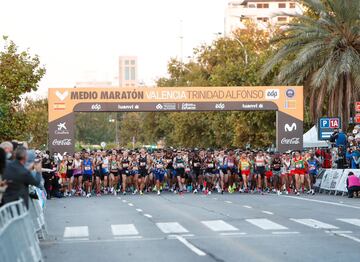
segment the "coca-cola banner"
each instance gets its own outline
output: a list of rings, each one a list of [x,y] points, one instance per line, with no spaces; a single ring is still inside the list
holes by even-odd
[[[299,86],[292,87],[284,86],[262,86],[258,87],[173,87],[149,88],[145,87],[135,88],[49,88],[49,147],[52,152],[73,152],[75,143],[74,139],[74,112],[142,112],[151,111],[155,112],[170,111],[182,112],[193,111],[225,111],[272,110],[277,111],[277,149],[282,152],[289,150],[295,150],[302,149],[303,115],[303,87]]]
[[[74,153],[75,138],[74,135],[75,131],[74,120],[74,112],[63,117],[49,123],[49,147],[51,152],[53,153],[55,152],[62,153],[66,152],[71,154]]]

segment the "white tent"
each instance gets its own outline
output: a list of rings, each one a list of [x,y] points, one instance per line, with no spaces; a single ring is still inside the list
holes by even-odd
[[[303,135],[303,146],[304,148],[325,147],[329,147],[330,145],[327,141],[323,141],[318,139],[318,131],[316,126],[313,126],[310,130]]]

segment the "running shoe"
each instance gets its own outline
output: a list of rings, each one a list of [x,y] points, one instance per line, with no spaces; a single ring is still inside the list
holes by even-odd
[[[300,192],[297,192],[296,195],[299,196],[300,196]]]
[[[86,196],[86,198],[90,198],[91,197],[91,193],[88,193]]]
[[[159,190],[157,191],[157,195],[160,195],[161,194]]]
[[[97,193],[96,196],[99,197],[101,196],[101,193]]]
[[[125,192],[124,190],[123,195],[126,195],[126,191]]]
[[[136,195],[138,191],[137,190],[136,188],[133,193],[132,194],[132,195]]]
[[[193,193],[196,194],[198,193],[198,190],[196,189],[194,189]]]
[[[143,191],[140,190],[139,193],[141,195],[143,195]]]

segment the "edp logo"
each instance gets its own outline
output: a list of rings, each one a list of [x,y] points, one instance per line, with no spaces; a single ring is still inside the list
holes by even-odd
[[[266,89],[265,92],[265,99],[270,100],[275,100],[279,99],[280,94],[280,90],[278,89]]]

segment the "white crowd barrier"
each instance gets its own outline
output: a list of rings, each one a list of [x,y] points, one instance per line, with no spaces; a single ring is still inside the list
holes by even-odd
[[[347,193],[346,183],[349,172],[353,172],[357,177],[360,177],[360,169],[325,169],[325,170],[317,182],[317,187],[318,185],[320,193],[323,192],[327,192],[336,194],[340,193],[342,194]]]
[[[45,239],[46,235],[46,226],[43,209],[45,204],[43,197],[45,197],[41,190],[34,188],[38,199],[29,199],[29,209],[26,208],[22,199],[17,201],[8,203],[0,208],[0,262],[39,262],[43,261],[39,243],[39,238]]]

